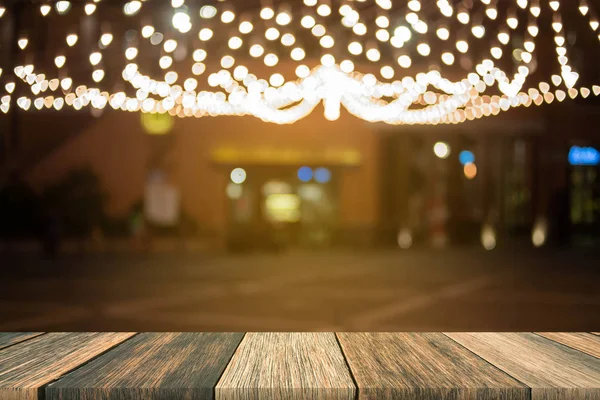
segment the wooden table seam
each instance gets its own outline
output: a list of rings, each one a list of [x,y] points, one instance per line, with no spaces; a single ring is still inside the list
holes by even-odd
[[[533,388],[525,383],[524,382],[498,366],[492,363],[488,360],[473,351],[462,344],[455,340],[444,332],[441,332],[444,336],[451,340],[475,356],[499,371],[507,375],[516,381],[528,388],[529,392],[529,399],[532,399]]]
[[[243,334],[234,350],[231,352],[231,356],[230,357],[218,378],[217,378],[215,383],[212,388],[212,391],[213,399],[217,399],[217,392],[216,394],[218,384],[221,380],[227,369],[227,368],[232,361],[236,353],[246,336],[248,332],[243,332]]]
[[[339,335],[338,337],[338,332],[334,332],[334,336],[343,358],[349,374],[352,380],[355,387],[355,395],[354,399],[357,400],[360,398],[359,393],[360,389],[354,373],[351,368],[346,354],[344,351],[343,347],[340,342]]]
[[[22,340],[17,341],[6,345],[0,346],[0,351],[3,351],[7,349],[20,344],[25,343],[33,339],[38,338],[42,336],[47,334],[47,332],[41,332],[41,333],[34,335],[33,335]]]
[[[140,334],[140,332],[136,332],[135,334],[124,340],[107,349],[93,357],[87,360],[68,371],[67,371],[54,379],[45,383],[38,388],[38,399],[43,400],[45,399],[46,388],[51,384],[56,382],[66,377],[76,371],[84,367],[93,361],[106,354],[114,350],[118,347],[122,345]]]
[[[577,348],[566,344],[551,338],[547,337],[536,332],[532,332],[533,334],[546,340],[548,340],[554,343],[567,348],[584,354],[598,359],[600,360],[600,358],[595,355],[583,350]]]

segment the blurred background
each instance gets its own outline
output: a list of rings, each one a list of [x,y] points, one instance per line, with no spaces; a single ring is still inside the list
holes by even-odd
[[[322,107],[294,124],[273,125],[249,116],[179,118],[173,113],[136,113],[104,108],[26,111],[13,95],[11,111],[0,114],[0,330],[566,330],[600,330],[600,133],[600,101],[576,91],[564,102],[558,97],[540,107],[523,107],[500,113],[499,105],[479,108],[479,116],[462,124],[397,126],[363,121],[342,109],[339,117],[323,116]],[[53,43],[63,43],[68,24],[54,30],[32,2],[12,0],[2,7],[3,64],[6,77],[14,63],[41,59],[52,67],[56,61]],[[587,50],[596,36],[567,35],[573,62],[583,83],[595,82],[600,72],[587,57],[597,58],[597,52]],[[93,12],[81,18],[63,12],[79,33],[85,57],[107,29]],[[513,70],[522,60],[525,36],[516,35],[505,57]],[[539,45],[540,59],[554,52],[549,13],[542,14],[541,34],[550,45]],[[14,43],[24,32],[39,45],[26,48],[34,55],[22,55]],[[111,58],[105,55],[106,81],[120,76],[121,69],[111,75]],[[539,76],[552,70],[547,64],[534,62]],[[379,64],[364,61],[366,71],[379,71]],[[165,34],[178,36],[167,17]],[[423,66],[436,71],[440,64],[423,65],[415,63],[412,73]],[[114,33],[127,30],[128,25],[113,22]],[[466,53],[460,65],[474,66]],[[294,70],[282,58],[281,71]],[[577,23],[564,23],[577,31]]]

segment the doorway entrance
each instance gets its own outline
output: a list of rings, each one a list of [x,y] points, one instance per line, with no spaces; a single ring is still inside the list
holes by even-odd
[[[330,246],[337,222],[338,204],[338,169],[321,166],[268,167],[264,166],[242,166],[228,171],[230,180],[227,186],[227,196],[229,204],[229,221],[228,240],[233,250],[308,248],[321,248]]]

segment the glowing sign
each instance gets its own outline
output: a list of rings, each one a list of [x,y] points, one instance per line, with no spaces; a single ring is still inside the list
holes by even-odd
[[[573,146],[570,150],[568,158],[570,164],[576,166],[596,166],[600,164],[600,152],[594,148],[590,147],[584,147]]]

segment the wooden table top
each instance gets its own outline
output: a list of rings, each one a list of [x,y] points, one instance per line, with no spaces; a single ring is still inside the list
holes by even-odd
[[[30,333],[0,333],[0,399],[92,400],[97,399],[340,399],[552,399],[600,400],[600,333],[218,333]]]

